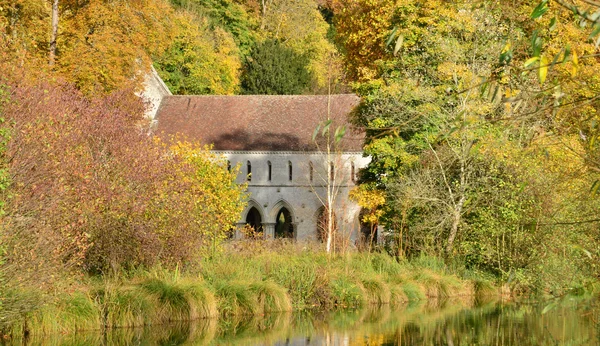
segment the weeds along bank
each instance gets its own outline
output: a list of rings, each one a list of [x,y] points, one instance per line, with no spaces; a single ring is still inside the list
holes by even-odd
[[[111,278],[89,277],[84,284],[75,286],[58,294],[45,297],[47,302],[38,309],[3,327],[3,333],[15,337],[24,334],[39,335],[121,327],[131,327],[207,318],[234,318],[240,316],[262,315],[266,313],[329,308],[355,308],[373,305],[397,305],[431,298],[461,296],[492,295],[498,291],[486,280],[465,280],[451,274],[434,259],[399,263],[388,255],[376,253],[356,253],[330,257],[323,252],[302,249],[297,246],[289,246],[285,250],[254,253],[244,251],[234,254],[227,252],[204,262],[192,271],[183,273],[176,270],[151,269]]]

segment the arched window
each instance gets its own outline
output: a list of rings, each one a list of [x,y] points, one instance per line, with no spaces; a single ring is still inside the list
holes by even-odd
[[[272,179],[272,165],[270,161],[267,162],[268,168],[268,181],[271,181]]]
[[[356,178],[355,180],[355,166],[354,162],[351,162],[351,181],[354,182],[355,182]]]
[[[311,183],[313,181],[314,171],[314,167],[312,161],[310,161],[309,164],[309,179]]]
[[[289,181],[292,181],[293,175],[292,176],[293,172],[292,165],[291,161],[288,161],[288,169],[289,177]]]
[[[251,163],[248,159],[247,164],[247,181],[251,181],[252,176],[251,178],[252,170]]]

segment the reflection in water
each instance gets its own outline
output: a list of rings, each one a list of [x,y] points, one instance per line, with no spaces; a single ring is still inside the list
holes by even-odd
[[[24,344],[31,345],[299,345],[445,345],[449,346],[470,345],[600,345],[598,320],[600,308],[594,300],[564,302],[553,309],[543,313],[546,304],[523,304],[491,302],[474,304],[458,301],[449,301],[412,305],[393,310],[388,307],[358,311],[349,311],[273,314],[262,317],[245,317],[223,321],[207,320],[135,329],[115,329],[105,333],[95,332],[65,336],[59,335],[43,338],[33,337]]]

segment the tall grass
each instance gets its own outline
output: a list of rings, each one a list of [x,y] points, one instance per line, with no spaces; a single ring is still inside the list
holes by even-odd
[[[4,333],[18,334],[24,329],[34,334],[73,333],[83,330],[108,329],[119,327],[136,327],[222,316],[232,320],[248,321],[247,317],[286,311],[320,308],[341,308],[407,304],[431,298],[442,298],[464,295],[482,295],[494,292],[494,287],[488,281],[466,281],[448,273],[439,260],[428,258],[420,258],[413,262],[401,261],[382,253],[353,253],[342,256],[331,256],[313,249],[301,249],[301,245],[286,245],[275,251],[263,249],[258,253],[237,250],[208,259],[193,270],[183,272],[157,268],[147,271],[140,270],[118,277],[90,280],[73,293],[54,296],[54,301],[7,328]],[[244,324],[237,323],[235,328],[241,328]]]

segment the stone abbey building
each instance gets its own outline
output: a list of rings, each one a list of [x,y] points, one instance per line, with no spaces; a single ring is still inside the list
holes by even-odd
[[[324,205],[327,200],[327,185],[334,181],[336,228],[353,241],[360,235],[359,206],[348,199],[348,193],[355,185],[356,173],[370,161],[362,155],[363,134],[353,131],[347,123],[347,116],[360,100],[354,94],[330,95],[304,95],[200,96],[172,96],[159,79],[151,83],[145,95],[154,105],[155,134],[162,136],[182,134],[190,140],[197,140],[204,144],[212,144],[214,152],[223,155],[231,166],[240,165],[239,183],[248,182],[249,201],[237,224],[236,238],[243,235],[238,231],[247,225],[263,232],[266,238],[280,237],[301,240],[316,240],[321,238]],[[330,127],[332,135],[336,127],[346,126],[347,130],[341,141],[327,154],[327,141],[321,130],[314,138],[315,129],[326,122],[328,114],[332,122]]]

